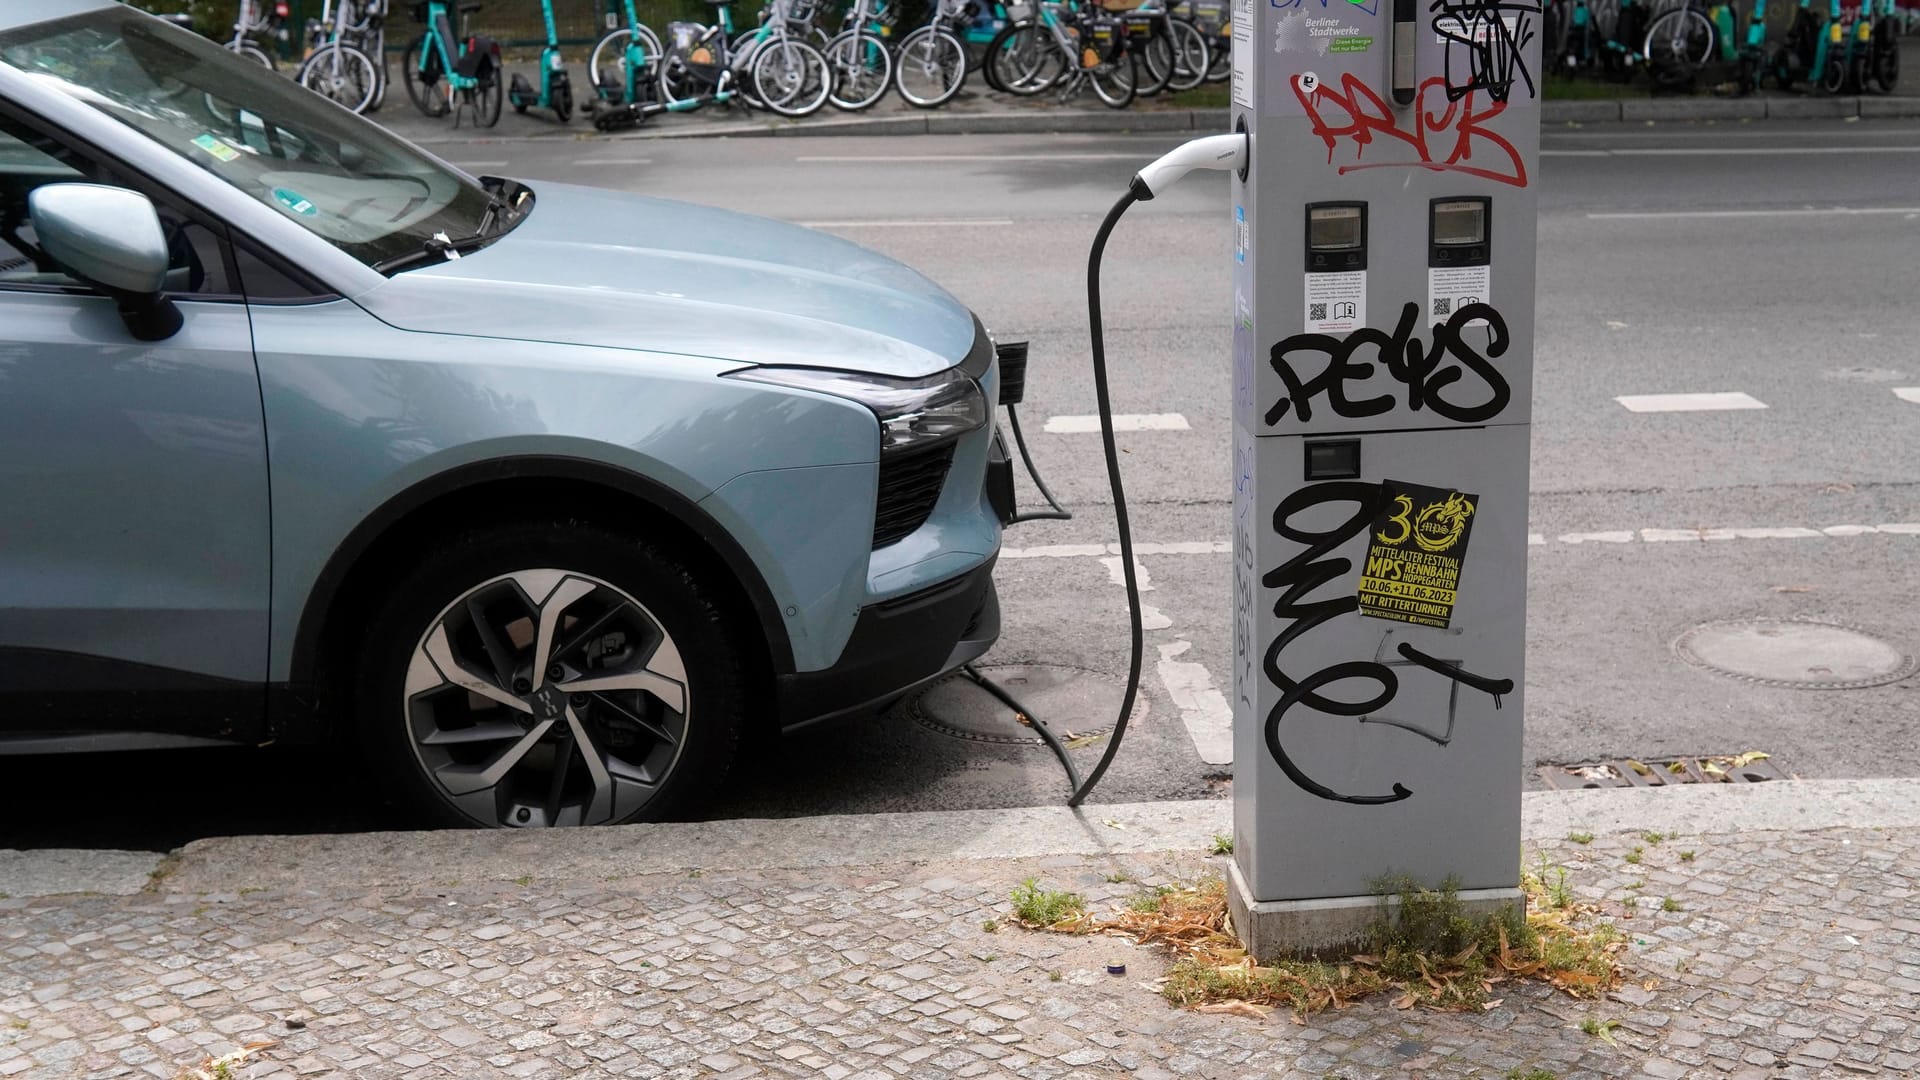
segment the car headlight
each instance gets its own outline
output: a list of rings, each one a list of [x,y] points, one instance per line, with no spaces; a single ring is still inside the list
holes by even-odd
[[[757,367],[728,373],[730,377],[819,392],[859,402],[873,412],[880,424],[882,453],[896,453],[927,448],[979,429],[987,423],[990,410],[978,383],[955,367],[920,379],[896,379],[877,375],[808,368]]]

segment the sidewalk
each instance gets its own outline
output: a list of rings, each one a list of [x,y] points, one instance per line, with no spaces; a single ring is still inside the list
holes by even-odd
[[[0,1001],[0,1077],[169,1076],[256,1039],[274,1040],[234,1076],[450,1077],[1319,1077],[1908,1076],[1920,1071],[1920,781],[1890,780],[1528,794],[1526,855],[1564,862],[1581,897],[1612,904],[1631,940],[1628,982],[1606,1002],[1579,1002],[1536,985],[1506,985],[1503,1005],[1480,1015],[1398,1011],[1383,999],[1293,1022],[1282,1012],[1265,1021],[1173,1010],[1146,986],[1163,968],[1156,953],[1115,938],[1033,933],[1006,926],[1008,889],[1031,875],[1110,907],[1152,884],[1190,880],[1221,867],[1201,852],[1230,816],[1225,802],[834,818],[638,827],[545,835],[430,833],[198,841],[173,858],[5,853],[0,865]],[[1579,1029],[1586,1019],[1620,1021],[1610,1044]],[[1586,846],[1565,839],[1575,828],[1598,834]],[[161,874],[139,892],[142,864]],[[23,894],[79,886],[95,893]],[[1619,901],[1644,897],[1630,918]]]
[[[397,88],[370,118],[421,144],[512,139],[618,139],[909,135],[1222,131],[1230,124],[1228,109],[1171,107],[1168,97],[1144,98],[1128,109],[1102,109],[1089,93],[1063,106],[1050,95],[1026,99],[988,91],[975,74],[959,97],[935,110],[914,109],[892,94],[865,112],[849,114],[828,107],[810,117],[791,121],[766,112],[716,107],[654,118],[637,128],[612,134],[596,132],[583,108],[566,124],[558,124],[544,109],[518,114],[508,107],[494,128],[474,128],[468,116],[457,130],[448,118],[430,119],[413,110]],[[1635,96],[1612,99],[1544,101],[1540,104],[1542,124],[1547,127],[1606,122],[1733,122],[1772,119],[1920,118],[1920,96],[1815,96],[1767,93],[1740,98]]]

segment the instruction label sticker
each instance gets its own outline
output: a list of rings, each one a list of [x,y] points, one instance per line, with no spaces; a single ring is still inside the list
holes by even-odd
[[[1231,99],[1236,106],[1253,109],[1252,83],[1253,29],[1255,21],[1252,0],[1236,0],[1232,24],[1231,53]]]
[[[225,142],[210,133],[206,133],[195,137],[191,143],[222,162],[231,162],[240,156],[239,152]]]
[[[1478,500],[1478,495],[1387,479],[1382,483],[1382,506],[1373,523],[1365,566],[1359,585],[1359,613],[1364,616],[1444,629],[1449,627]]]
[[[1248,250],[1251,244],[1250,235],[1250,230],[1246,217],[1244,206],[1235,205],[1234,213],[1235,263],[1245,264]]]
[[[1308,333],[1346,333],[1364,326],[1366,321],[1366,270],[1331,273],[1305,273],[1305,326]]]
[[[1490,303],[1490,265],[1464,267],[1428,268],[1428,311],[1430,324],[1444,323],[1461,307],[1474,303]]]

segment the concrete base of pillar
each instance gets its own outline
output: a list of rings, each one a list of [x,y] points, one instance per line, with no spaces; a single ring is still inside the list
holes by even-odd
[[[1236,862],[1229,862],[1228,900],[1233,929],[1248,952],[1257,962],[1304,958],[1333,960],[1348,957],[1363,947],[1370,930],[1384,918],[1391,918],[1400,903],[1397,896],[1338,897],[1287,901],[1254,901]],[[1457,895],[1466,915],[1475,919],[1499,914],[1508,910],[1524,916],[1525,896],[1519,888],[1461,890]]]

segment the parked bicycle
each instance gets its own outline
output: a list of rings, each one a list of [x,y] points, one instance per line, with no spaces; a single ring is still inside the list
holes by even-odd
[[[599,103],[610,106],[653,100],[663,46],[658,35],[639,19],[633,0],[622,0],[625,25],[612,28],[597,40],[589,57],[588,74]]]
[[[1204,81],[1214,62],[1206,35],[1189,19],[1176,17],[1165,0],[1148,0],[1125,17],[1130,40],[1137,51],[1143,72],[1139,93],[1144,96],[1168,89],[1182,91],[1193,89]]]
[[[969,71],[969,51],[964,37],[974,19],[975,7],[966,0],[938,0],[930,23],[908,33],[901,41],[894,63],[894,84],[901,98],[914,107],[933,108],[945,104],[961,91]]]
[[[832,88],[829,99],[839,109],[850,111],[863,110],[875,104],[886,92],[892,82],[894,59],[888,41],[897,18],[897,8],[886,0],[852,0],[844,14],[841,30],[821,49],[830,71]]]
[[[401,62],[408,97],[418,110],[429,117],[440,117],[454,111],[456,127],[460,119],[457,111],[472,110],[477,124],[492,128],[499,119],[505,94],[498,44],[487,37],[468,35],[466,21],[483,6],[478,3],[458,3],[461,26],[458,37],[454,34],[446,0],[420,0],[409,9],[415,20],[426,24],[426,30],[408,45]]]
[[[669,24],[669,46],[661,62],[657,84],[663,102],[669,105],[712,99],[723,90],[738,95],[746,104],[759,105],[786,117],[811,115],[825,104],[832,89],[827,63],[819,50],[803,39],[804,29],[796,26],[804,9],[799,0],[774,0],[759,28],[740,37],[740,48],[733,46],[735,31],[731,13],[732,0],[707,0],[716,8],[716,22],[710,26],[680,22]]]
[[[295,75],[295,82],[357,113],[373,111],[382,105],[387,87],[384,26],[388,0],[327,0],[320,18],[311,26],[309,49]]]
[[[224,47],[273,70],[277,65],[273,54],[259,45],[254,39],[262,35],[277,43],[284,43],[288,40],[287,23],[289,16],[288,0],[240,0],[236,12],[233,37]]]
[[[1063,102],[1090,84],[1098,98],[1111,108],[1125,108],[1138,92],[1138,69],[1136,57],[1128,47],[1124,24],[1120,19],[1096,8],[1077,12],[1066,0],[1039,0],[1035,19],[1010,23],[990,44],[983,68],[990,85],[1016,95],[1031,96],[1056,88]]]

